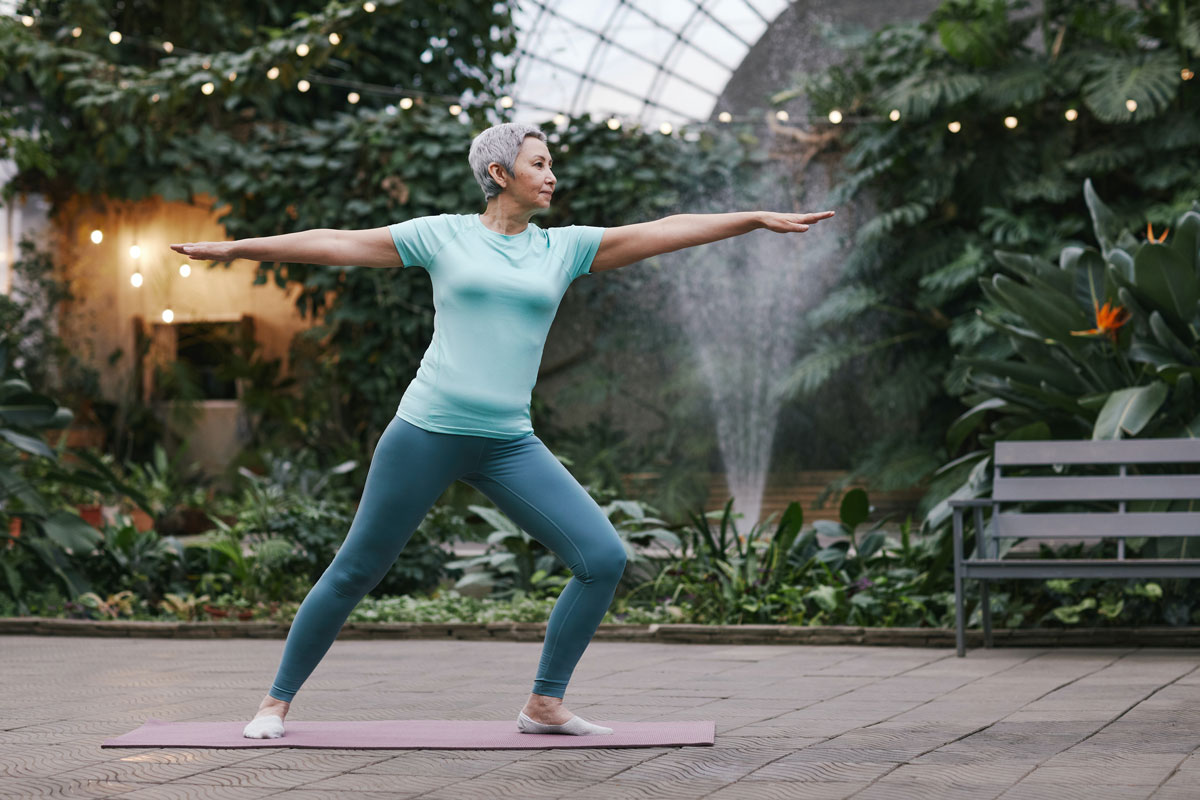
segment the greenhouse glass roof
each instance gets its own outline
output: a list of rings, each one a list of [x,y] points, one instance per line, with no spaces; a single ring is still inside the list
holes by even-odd
[[[707,119],[734,70],[780,12],[788,5],[787,0],[522,0],[513,18],[519,34],[515,63],[515,119],[532,121],[545,118],[546,113],[613,115],[633,119],[645,125]]]

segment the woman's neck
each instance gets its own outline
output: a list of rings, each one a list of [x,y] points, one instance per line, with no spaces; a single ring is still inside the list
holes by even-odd
[[[488,202],[486,210],[479,215],[482,222],[492,231],[506,235],[515,235],[524,231],[533,215],[542,209],[523,208],[513,203],[506,201],[503,194],[491,198]]]

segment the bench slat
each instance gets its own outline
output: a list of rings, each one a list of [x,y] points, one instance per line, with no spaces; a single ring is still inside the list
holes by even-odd
[[[1200,462],[1200,439],[1183,438],[1059,441],[1055,440],[999,441],[995,443],[994,464],[999,467],[1009,465],[1090,464],[1177,463]]]
[[[1200,499],[1200,475],[1117,476],[1068,476],[998,477],[994,479],[992,499],[998,501],[1043,501],[1171,499]]]
[[[962,562],[963,578],[1039,578],[1050,579],[1084,577],[1107,578],[1189,578],[1200,577],[1200,559],[1128,559],[1124,560],[1098,559],[967,559]]]
[[[1160,512],[1036,513],[1001,512],[993,517],[994,533],[989,534],[994,538],[1098,538],[1186,536],[1200,536],[1200,512]]]

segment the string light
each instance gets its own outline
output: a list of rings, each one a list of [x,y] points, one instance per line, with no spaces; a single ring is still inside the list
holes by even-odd
[[[311,74],[311,78],[316,82],[356,89],[346,94],[347,102],[353,105],[360,103],[364,94],[395,96],[403,91],[415,92],[428,98],[452,99],[448,96],[397,87],[381,86]],[[843,112],[835,108],[828,113],[828,120],[833,124],[841,124],[845,119]],[[26,15],[19,18],[27,28],[37,23],[47,24],[48,20]],[[518,104],[510,95],[503,95],[498,102],[502,108],[509,109]],[[295,51],[301,58],[312,52],[309,43],[299,43]],[[731,123],[735,118],[729,111],[722,111],[716,116],[719,123]],[[126,41],[120,31],[111,31],[108,36],[111,43],[116,44]],[[1193,79],[1195,74],[1189,67],[1183,67],[1179,73],[1184,82]],[[413,107],[415,101],[409,97],[400,97],[399,107],[407,110]],[[775,118],[783,123],[789,121],[789,112],[781,109],[775,112]],[[1069,123],[1078,120],[1077,109],[1066,109],[1065,118]],[[568,120],[564,114],[557,112],[553,116],[554,124],[561,127]],[[279,67],[271,67],[266,74],[270,80],[277,80],[281,74]],[[622,123],[614,115],[607,120],[609,129],[618,130]],[[361,7],[365,13],[372,13],[378,8],[375,2],[364,2]],[[205,95],[211,95],[217,87],[211,82],[207,82],[200,88]],[[174,53],[175,45],[167,40],[158,44],[166,53]],[[297,82],[298,91],[307,92],[311,87],[311,82],[303,79]],[[450,105],[451,113],[459,117],[463,112],[461,101]],[[327,38],[332,45],[341,44],[342,36],[337,33],[330,33]],[[528,108],[549,111],[555,110],[522,100],[522,105]],[[893,122],[899,121],[901,114],[900,109],[891,109],[887,117]],[[1131,98],[1124,103],[1129,112],[1135,113],[1138,103]],[[956,120],[947,126],[952,133],[961,132],[961,123]],[[1016,117],[1005,117],[1005,125],[1011,129],[1017,127]],[[70,32],[77,39],[82,35],[82,27],[76,26]],[[858,121],[869,123],[879,118],[873,117],[860,117]],[[205,70],[211,69],[211,61],[206,57],[202,63]],[[157,92],[148,99],[156,104],[161,98]],[[705,125],[705,120],[689,120],[688,124]],[[227,76],[231,82],[236,80],[237,72],[231,71]],[[129,81],[118,81],[121,89],[132,85]],[[743,121],[753,121],[754,117],[748,116],[737,117]],[[388,106],[387,113],[395,113],[395,106]],[[156,46],[144,40],[142,46]],[[139,43],[135,37],[126,44]],[[183,53],[196,53],[185,48]],[[661,130],[671,123],[662,123]],[[694,130],[689,136],[699,136]]]
[[[96,244],[100,244],[103,239],[103,233],[98,229],[96,229],[91,232],[90,237],[92,242]]]
[[[663,122],[659,128],[660,133],[664,135],[669,135],[672,131],[672,125],[668,122]]]
[[[140,258],[141,251],[138,245],[135,244],[130,247],[130,257],[135,260]]]
[[[179,270],[181,276],[186,278],[190,275],[191,269],[189,264],[184,263],[180,265]]]
[[[1181,71],[1181,79],[1185,81],[1191,80],[1195,74],[1191,69],[1185,67]]]
[[[134,272],[131,276],[130,280],[132,286],[136,288],[140,288],[143,284],[143,275],[139,272]]]
[[[174,315],[172,310],[168,308],[162,312],[162,318],[165,323],[170,323],[174,320]]]

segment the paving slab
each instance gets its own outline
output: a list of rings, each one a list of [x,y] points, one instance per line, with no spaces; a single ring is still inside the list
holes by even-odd
[[[1124,647],[1009,647],[971,650],[959,659],[952,648],[840,645],[747,645],[593,641],[572,678],[565,705],[587,719],[639,721],[713,719],[717,730],[714,747],[503,750],[100,749],[100,742],[133,729],[149,718],[210,721],[249,718],[274,675],[284,642],[265,639],[212,640],[12,635],[0,637],[0,800],[39,798],[286,798],[290,800],[337,798],[503,798],[770,800],[908,798],[919,800],[1072,800],[1194,800],[1200,797],[1200,651],[1186,648]],[[356,639],[338,640],[292,704],[292,720],[460,719],[513,720],[529,694],[542,646],[536,641]]]

